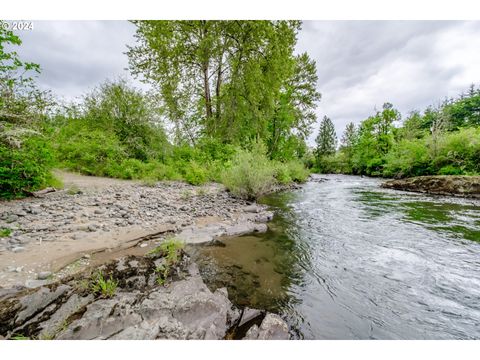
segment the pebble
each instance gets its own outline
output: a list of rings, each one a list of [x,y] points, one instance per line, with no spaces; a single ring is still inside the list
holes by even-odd
[[[49,278],[52,274],[52,272],[48,271],[42,271],[44,272],[39,272],[37,275],[37,279],[40,280],[45,280]]]
[[[12,248],[12,252],[17,253],[24,251],[26,249],[23,247],[20,246]]]
[[[27,238],[23,236],[21,236],[17,238],[17,241],[21,244],[27,244],[29,243],[31,239]]]
[[[46,280],[42,280],[30,279],[25,281],[25,287],[30,288],[34,288],[42,286],[47,284],[49,282]]]
[[[89,230],[89,226],[87,225],[81,225],[77,226],[76,230],[79,231],[87,231]]]

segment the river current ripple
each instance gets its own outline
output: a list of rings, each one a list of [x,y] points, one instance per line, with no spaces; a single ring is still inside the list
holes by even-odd
[[[317,176],[299,190],[269,196],[262,200],[274,209],[276,214],[268,233],[225,240],[226,246],[215,250],[207,249],[209,261],[215,263],[216,271],[203,271],[217,278],[224,268],[230,269],[231,290],[241,305],[263,307],[281,314],[291,326],[294,337],[310,339],[480,339],[480,203],[473,200],[415,194],[379,188],[382,180],[338,175]],[[231,271],[233,265],[243,270],[243,276]],[[247,282],[249,273],[253,282]]]

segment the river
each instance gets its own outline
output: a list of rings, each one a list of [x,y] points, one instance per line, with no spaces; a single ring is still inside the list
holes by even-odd
[[[480,339],[480,202],[473,200],[431,196],[379,188],[382,180],[338,175],[316,176],[299,190],[270,195],[260,200],[276,211],[267,233],[224,239],[214,245],[197,247],[194,253],[205,281],[212,288],[227,286],[232,301],[237,305],[264,309],[278,313],[288,322],[293,338],[306,339]]]

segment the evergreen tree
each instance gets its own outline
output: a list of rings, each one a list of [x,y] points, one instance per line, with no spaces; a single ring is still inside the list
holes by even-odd
[[[322,121],[321,121],[318,135],[316,139],[316,143],[317,145],[316,150],[316,154],[317,158],[321,158],[323,156],[335,154],[337,142],[337,139],[334,126],[330,118],[325,115]]]
[[[355,125],[353,122],[349,122],[351,123],[347,124],[341,140],[341,149],[352,149],[353,147],[356,143],[358,136],[357,130]]]

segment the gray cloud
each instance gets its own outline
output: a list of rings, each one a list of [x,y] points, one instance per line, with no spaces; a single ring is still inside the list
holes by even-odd
[[[52,90],[58,95],[70,99],[80,96],[106,79],[122,76],[129,77],[128,71],[124,70],[129,63],[124,53],[127,49],[126,45],[134,43],[134,25],[125,21],[34,21],[34,31],[24,31],[20,33],[23,43],[18,52],[26,60],[38,63],[42,66],[42,72],[38,79],[40,86]]]
[[[375,107],[380,108],[384,102],[391,102],[406,116],[410,110],[421,110],[430,104],[440,101],[446,96],[454,96],[464,90],[473,82],[478,83],[480,79],[480,68],[476,65],[479,61],[480,29],[480,22],[428,21],[313,21],[304,23],[303,30],[299,37],[297,51],[301,52],[306,51],[317,61],[318,87],[323,96],[317,112],[319,119],[326,115],[330,117],[336,126],[337,133],[340,137],[346,124],[351,121],[358,123],[373,113]]]
[[[306,21],[298,38],[297,52],[306,51],[317,61],[318,87],[323,95],[317,113],[320,120],[325,114],[332,119],[340,136],[346,124],[351,121],[358,123],[373,113],[375,107],[380,108],[384,102],[392,102],[405,116],[411,109],[423,110],[427,105],[440,101],[446,96],[455,96],[471,84],[480,82],[480,22],[436,21]],[[18,50],[23,58],[39,63],[43,70],[38,80],[41,86],[52,90],[58,95],[70,99],[81,95],[106,79],[121,76],[131,78],[126,70],[128,63],[125,53],[126,45],[134,43],[134,25],[125,21],[36,21],[34,30],[20,33],[24,45]],[[135,85],[143,87],[139,82],[132,80]],[[310,140],[312,144],[318,126]]]

